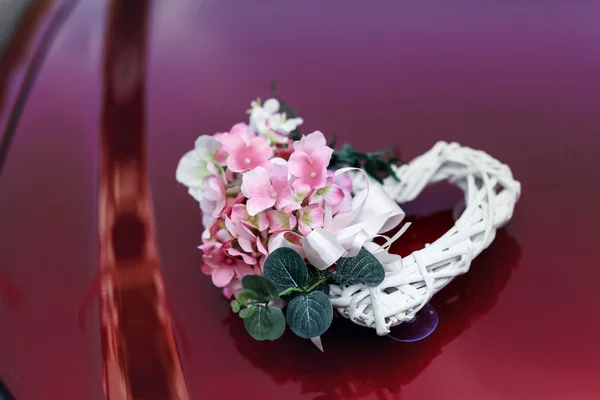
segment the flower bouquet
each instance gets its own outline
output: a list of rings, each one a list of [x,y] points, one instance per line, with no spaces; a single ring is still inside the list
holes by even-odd
[[[520,189],[507,168],[484,153],[443,142],[409,164],[398,166],[400,160],[385,153],[361,153],[348,146],[336,151],[320,131],[301,136],[298,128],[303,122],[285,102],[272,97],[263,103],[258,100],[251,103],[248,123],[238,123],[227,132],[201,136],[196,140],[194,148],[183,156],[177,168],[176,177],[200,205],[205,230],[199,247],[203,254],[202,272],[211,276],[214,285],[222,289],[234,312],[240,315],[249,334],[257,340],[275,340],[283,334],[287,325],[298,336],[316,341],[331,325],[334,309],[359,324],[375,328],[380,335],[386,334],[391,327],[409,319],[440,289],[455,276],[468,270],[471,259],[490,243],[496,228],[509,220]],[[412,200],[429,182],[452,178],[467,194],[468,206],[452,231],[427,248],[404,259],[388,252],[389,247],[407,229],[408,223],[389,238],[383,234],[398,227],[405,215],[397,202]]]

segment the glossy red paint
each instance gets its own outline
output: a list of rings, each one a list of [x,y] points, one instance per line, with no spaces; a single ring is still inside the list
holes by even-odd
[[[160,261],[168,298],[190,343],[190,355],[180,355],[191,399],[227,399],[245,396],[268,399],[294,398],[427,399],[597,399],[600,395],[600,322],[600,302],[597,235],[600,192],[594,185],[600,176],[600,120],[596,117],[600,104],[599,6],[592,2],[439,2],[336,2],[209,1],[181,0],[177,2],[156,1],[151,9],[145,104],[149,175]],[[410,159],[443,138],[484,150],[511,166],[524,191],[512,222],[474,263],[469,274],[459,278],[432,300],[440,315],[440,326],[427,340],[401,345],[344,321],[337,321],[324,338],[325,355],[289,334],[274,343],[257,343],[250,339],[222,296],[199,270],[200,215],[196,204],[173,178],[177,162],[199,134],[223,130],[246,117],[243,113],[253,96],[267,97],[268,82],[276,77],[280,90],[306,120],[306,130],[319,129],[368,151],[393,143]],[[24,296],[23,308],[0,302],[0,377],[19,399],[103,399],[100,329],[96,309],[86,332],[80,330],[76,317],[98,269],[98,188],[102,98],[102,53],[107,3],[82,0],[56,41],[30,96],[0,183],[0,271]],[[449,210],[460,197],[457,192],[440,185],[406,207],[415,222],[397,248],[403,255],[442,233],[451,223]],[[158,370],[146,378],[149,383],[163,373]],[[11,74],[9,87],[20,76]]]
[[[101,158],[101,170],[99,188],[99,289],[104,393],[107,399],[188,400],[189,396],[172,327],[173,323],[167,301],[157,245],[146,153],[146,126],[145,122],[147,30],[150,1],[140,1],[133,3],[122,0],[114,0],[110,9],[103,55],[103,92],[100,146]]]

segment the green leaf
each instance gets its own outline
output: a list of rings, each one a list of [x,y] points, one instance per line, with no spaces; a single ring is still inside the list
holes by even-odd
[[[235,300],[231,301],[231,306],[232,310],[234,313],[238,313],[240,311],[241,305],[239,301]]]
[[[258,297],[257,293],[254,291],[250,289],[243,289],[236,297],[238,301],[239,301],[242,306],[245,306],[248,302],[248,300],[255,299]]]
[[[330,327],[333,317],[333,311],[331,303],[328,296],[324,293],[320,291],[314,291],[308,294],[296,297],[289,302],[287,309],[287,322],[294,333],[298,336],[302,338],[308,339],[319,336],[325,332]]]
[[[370,287],[374,287],[380,284],[383,280],[385,276],[384,267],[371,253],[362,248],[356,257],[342,258],[337,262],[334,278],[339,284],[363,284]]]
[[[308,271],[309,279],[307,285],[305,285],[309,287],[316,283],[320,280],[325,277],[325,272],[321,271],[310,265],[309,264]],[[327,282],[323,282],[312,290],[322,291],[327,295],[329,295],[329,285]]]
[[[386,170],[389,174],[394,180],[399,182],[400,180],[399,178],[393,169],[391,164],[387,164],[386,166]]]
[[[245,319],[247,318],[255,312],[257,308],[256,306],[251,306],[251,307],[243,309],[239,312],[239,316],[243,319]]]
[[[285,318],[282,311],[278,308],[261,306],[253,306],[255,310],[245,317],[244,322],[245,328],[252,337],[257,340],[274,340],[282,336],[285,329]]]
[[[278,295],[278,291],[270,280],[262,276],[258,275],[247,275],[242,278],[242,286],[244,289],[248,289],[254,292],[257,300],[275,300],[279,297]]]
[[[289,288],[302,288],[308,279],[308,273],[306,265],[302,257],[294,250],[286,247],[282,247],[275,250],[266,258],[263,269],[264,275],[267,279],[271,280],[276,286],[278,291],[281,292]]]
[[[390,157],[388,160],[389,163],[393,164],[400,163],[404,163],[404,160],[402,158],[398,157]]]
[[[369,160],[378,161],[380,161],[381,157],[385,156],[384,155],[384,152],[374,152],[368,154],[367,157]]]
[[[368,160],[365,164],[364,169],[367,174],[368,174],[379,183],[383,183],[383,181],[380,176],[379,178],[378,172],[375,166],[369,161]]]

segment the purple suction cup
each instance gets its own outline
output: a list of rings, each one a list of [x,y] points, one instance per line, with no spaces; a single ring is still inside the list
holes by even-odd
[[[387,336],[392,339],[399,342],[415,342],[423,339],[427,337],[437,328],[439,321],[438,315],[433,306],[427,303],[421,310],[416,313],[414,318],[408,321],[402,323],[396,327],[392,328],[392,331]]]

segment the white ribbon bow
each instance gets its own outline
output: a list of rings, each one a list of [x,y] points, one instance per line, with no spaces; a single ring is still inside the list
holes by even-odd
[[[352,209],[346,213],[338,213],[335,217],[331,217],[331,208],[326,205],[324,227],[315,229],[301,241],[306,257],[315,268],[322,270],[331,266],[340,258],[344,256],[352,257],[356,255],[364,245],[378,235],[389,231],[398,226],[405,216],[404,212],[392,198],[387,194],[379,183],[370,180],[362,169],[355,168],[343,168],[335,172],[334,178],[344,173],[355,170],[359,171],[364,175],[366,187],[355,195],[352,201]]]

